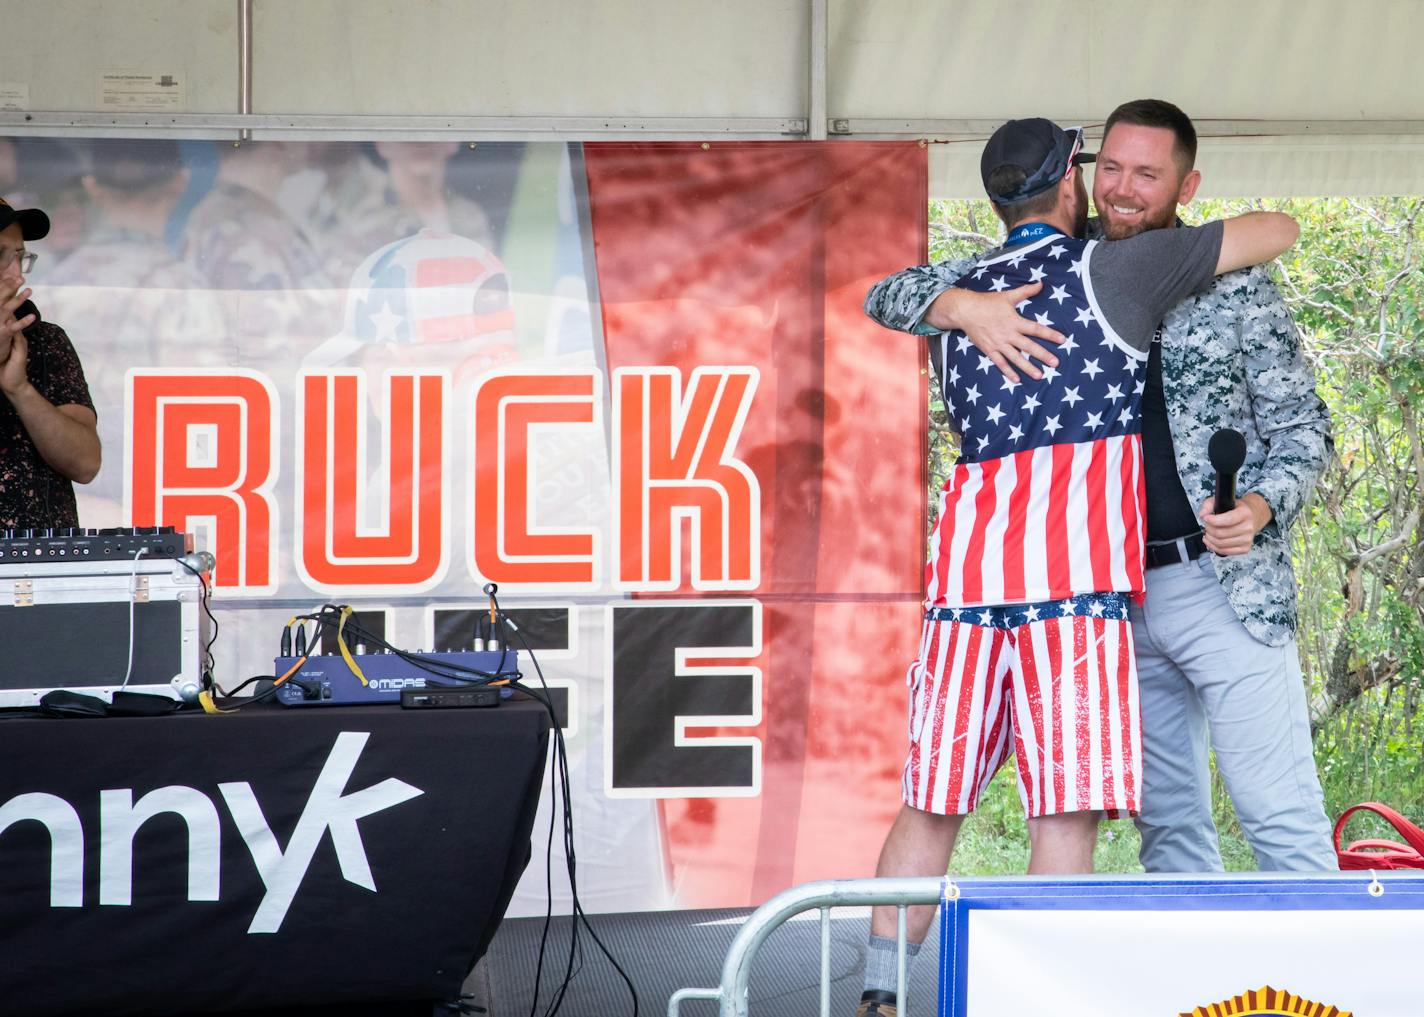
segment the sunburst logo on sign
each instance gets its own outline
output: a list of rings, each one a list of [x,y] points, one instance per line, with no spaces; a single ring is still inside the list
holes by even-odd
[[[1200,1006],[1189,1012],[1180,1013],[1179,1017],[1352,1017],[1351,1011],[1343,1011],[1332,1005],[1312,1001],[1286,991],[1265,987],[1216,1003]]]

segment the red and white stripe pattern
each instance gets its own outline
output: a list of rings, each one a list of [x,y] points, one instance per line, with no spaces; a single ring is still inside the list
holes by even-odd
[[[1059,599],[1087,591],[1141,592],[1144,588],[1143,561],[1145,494],[1140,435],[1130,434],[1071,444],[1041,446],[978,462],[960,462],[945,483],[926,568],[926,607],[1034,602]]]
[[[941,814],[968,814],[1012,748],[1018,760],[1018,785],[1025,812],[1029,817],[1098,810],[1118,819],[1138,812],[1140,799],[1141,741],[1136,673],[1129,620],[1078,615],[1046,618],[1008,629],[962,621],[926,619],[919,658],[911,670],[910,749],[901,779],[904,801],[916,809]]]

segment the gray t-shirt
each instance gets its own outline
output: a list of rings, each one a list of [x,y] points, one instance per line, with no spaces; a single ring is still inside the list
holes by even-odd
[[[1151,230],[1121,241],[1099,241],[1092,249],[1087,263],[1092,294],[1105,319],[1123,342],[1140,351],[1148,351],[1154,333],[1165,313],[1186,296],[1212,284],[1223,238],[1223,222],[1216,220],[1199,227]]]

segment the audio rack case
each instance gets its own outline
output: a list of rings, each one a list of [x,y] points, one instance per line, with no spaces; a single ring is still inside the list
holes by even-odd
[[[199,578],[173,557],[49,559],[41,561],[0,559],[0,708],[33,708],[47,692],[61,688],[109,700],[119,688],[184,700],[195,700],[201,686],[201,664],[208,631]],[[127,686],[122,685],[130,659],[130,606],[133,625],[133,667]]]

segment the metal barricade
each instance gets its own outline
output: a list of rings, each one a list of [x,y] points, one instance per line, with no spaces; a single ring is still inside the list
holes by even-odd
[[[750,915],[734,939],[724,961],[720,986],[714,989],[684,988],[673,994],[668,1003],[668,1017],[680,1017],[679,1006],[685,1000],[716,1000],[719,1004],[719,1017],[748,1017],[748,984],[752,962],[760,946],[775,929],[796,915],[820,909],[820,1015],[829,1017],[830,997],[830,911],[836,907],[893,905],[898,908],[897,959],[897,1010],[899,1017],[907,1017],[906,1000],[906,907],[914,905],[938,905],[946,895],[952,900],[958,891],[948,878],[923,878],[891,878],[821,881],[794,887],[769,900]]]

